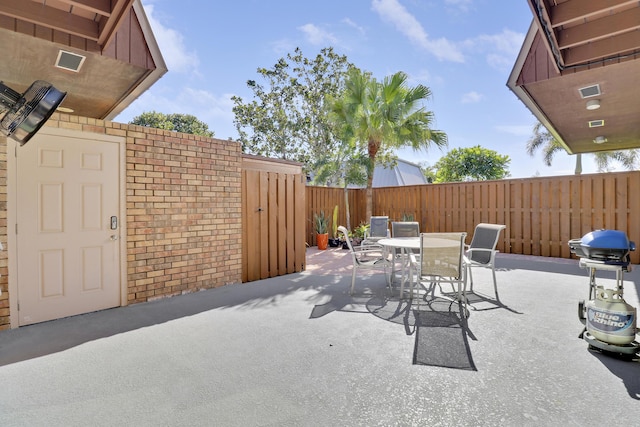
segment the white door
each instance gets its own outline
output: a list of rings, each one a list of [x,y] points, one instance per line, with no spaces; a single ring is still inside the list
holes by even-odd
[[[25,145],[17,148],[17,257],[19,326],[114,307],[120,305],[120,246],[118,241],[120,225],[119,164],[119,143],[91,139],[71,137],[41,132]]]

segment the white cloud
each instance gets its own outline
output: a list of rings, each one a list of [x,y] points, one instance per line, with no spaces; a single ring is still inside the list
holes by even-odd
[[[421,83],[419,82],[425,83],[430,82],[434,79],[433,78],[428,70],[424,69],[418,71],[418,73],[410,74],[409,77],[410,81]]]
[[[364,28],[348,18],[344,18],[342,21],[342,22],[351,27],[355,29],[364,36],[365,34],[366,36],[366,32]]]
[[[473,2],[473,0],[445,0],[445,4],[448,6],[455,8],[460,11],[465,13],[469,11],[470,7]]]
[[[394,25],[398,31],[405,35],[411,42],[424,49],[435,56],[440,60],[445,60],[455,62],[464,62],[464,57],[462,53],[455,43],[450,41],[445,38],[431,39],[419,21],[402,6],[398,0],[372,0],[372,9],[384,20]]]
[[[307,40],[312,44],[317,46],[320,45],[327,45],[325,44],[333,45],[337,44],[337,38],[330,33],[320,28],[313,24],[306,24],[297,28],[306,35]]]
[[[232,120],[234,116],[232,112],[233,102],[231,99],[232,94],[223,94],[219,96],[205,90],[190,88],[185,88],[179,95],[177,99],[178,103],[191,110],[195,116],[205,118],[224,118]]]
[[[533,125],[499,125],[494,128],[500,132],[518,136],[530,137],[533,132]]]
[[[525,36],[524,34],[515,32],[505,28],[501,33],[490,35],[485,34],[474,38],[466,40],[463,44],[466,49],[485,53],[485,58],[487,63],[494,68],[501,70],[507,70],[513,65],[521,47]]]
[[[461,102],[464,104],[475,103],[476,103],[480,102],[483,97],[483,95],[477,92],[473,91],[472,91],[463,95]]]
[[[145,4],[144,9],[159,47],[168,69],[171,72],[185,73],[186,74],[191,73],[198,75],[199,60],[196,53],[187,49],[184,40],[184,36],[176,30],[166,27],[154,16],[154,8],[153,4]]]
[[[288,53],[293,51],[296,46],[294,43],[287,39],[281,39],[271,43],[272,49],[277,55],[284,56]]]

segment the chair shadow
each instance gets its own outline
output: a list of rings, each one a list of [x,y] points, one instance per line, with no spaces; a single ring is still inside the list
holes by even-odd
[[[524,314],[506,305],[498,298],[492,298],[486,295],[476,291],[467,291],[466,294],[468,305],[472,311],[486,311],[500,309],[504,309],[515,314]]]
[[[477,371],[468,341],[469,338],[477,342],[477,339],[470,329],[468,322],[468,311],[463,305],[452,299],[441,296],[431,296],[427,294],[418,299],[412,311],[415,319],[415,342],[413,358],[413,365],[424,365]]]

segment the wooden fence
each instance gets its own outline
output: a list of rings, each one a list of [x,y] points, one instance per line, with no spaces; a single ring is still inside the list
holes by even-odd
[[[631,240],[640,244],[640,171],[583,175],[439,184],[373,189],[373,211],[375,215],[388,215],[391,220],[400,220],[405,215],[411,215],[420,223],[422,232],[467,231],[469,243],[476,224],[480,222],[507,224],[497,248],[506,253],[568,258],[572,257],[567,242],[596,229],[615,229],[625,231]],[[339,223],[345,225],[343,188],[307,187],[307,224],[306,237],[308,244],[315,245],[312,214],[323,210],[330,212],[337,203],[340,210]],[[348,190],[352,228],[365,221],[365,190]],[[636,264],[640,262],[640,249],[632,254],[632,262]]]
[[[243,217],[242,274],[243,282],[258,280],[301,271],[305,269],[306,261],[305,254],[305,189],[306,181],[300,165],[253,156],[243,155],[242,170],[242,213]]]

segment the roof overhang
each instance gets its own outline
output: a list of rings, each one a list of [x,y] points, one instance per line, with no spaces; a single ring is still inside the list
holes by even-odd
[[[141,4],[138,0],[0,0],[0,42],[5,60],[0,62],[0,81],[17,91],[22,92],[35,80],[46,80],[59,90],[67,92],[67,96],[59,109],[78,115],[100,119],[113,119],[163,75],[167,69]]]
[[[583,2],[575,0],[528,0],[534,17],[507,84],[535,116],[570,153],[584,153],[625,149],[640,147],[640,89],[637,84],[637,77],[640,73],[640,1],[614,0],[603,2]],[[580,89],[589,88],[596,85],[600,92],[587,97]]]

